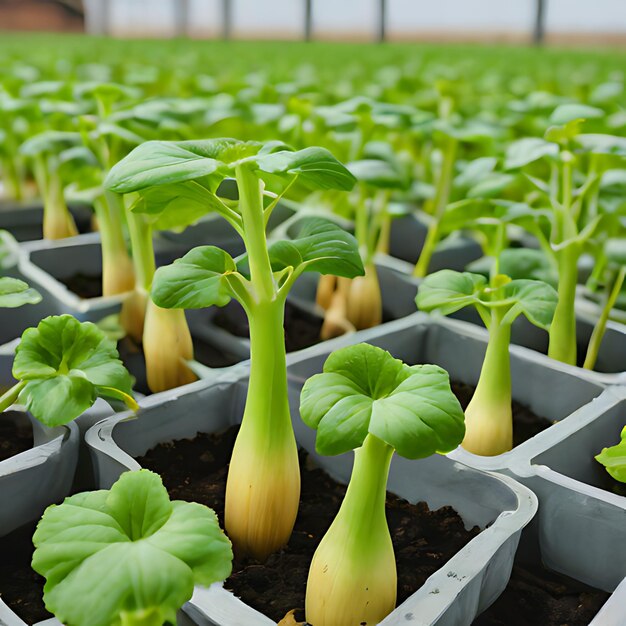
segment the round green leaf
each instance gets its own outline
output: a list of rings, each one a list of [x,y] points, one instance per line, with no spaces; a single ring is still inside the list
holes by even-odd
[[[425,277],[419,286],[416,301],[417,308],[424,311],[438,311],[445,316],[469,305],[475,305],[480,303],[479,294],[487,284],[486,277],[468,272],[459,272],[451,270],[441,270]]]
[[[0,277],[0,308],[14,308],[19,307],[25,304],[36,304],[42,300],[42,296],[36,290],[29,287],[27,283],[18,279],[7,277]]]
[[[605,448],[595,457],[597,461],[604,465],[607,471],[615,480],[626,483],[626,426],[621,433],[621,441],[614,446]]]
[[[155,274],[151,291],[151,297],[158,306],[165,308],[177,308],[190,309],[203,308],[214,305],[225,306],[234,295],[229,285],[227,275],[238,271],[234,261],[225,251],[213,246],[201,246],[193,249],[181,258],[176,260],[173,264],[159,268]]]
[[[104,626],[120,623],[122,614],[137,618],[151,614],[154,623],[176,622],[176,611],[192,596],[194,584],[208,585],[225,579],[231,572],[232,552],[230,543],[221,530],[214,512],[199,504],[176,501],[171,503],[159,476],[146,470],[123,474],[110,490],[76,495],[66,499],[62,505],[48,507],[37,527],[34,537],[33,569],[47,578],[44,593],[45,606],[67,625],[85,624]]]
[[[315,375],[306,381],[301,393],[300,414],[307,425],[317,430],[316,448],[319,453],[327,455],[340,454],[361,446],[367,434],[371,433],[393,447],[401,455],[411,459],[427,457],[436,452],[448,452],[462,441],[465,431],[463,411],[451,390],[447,373],[439,367],[431,365],[409,367],[379,348],[365,343],[336,350],[327,358],[323,373]]]
[[[559,149],[557,144],[539,138],[529,137],[512,142],[507,148],[505,162],[505,169],[515,169],[523,167],[544,157],[555,158],[558,156]]]

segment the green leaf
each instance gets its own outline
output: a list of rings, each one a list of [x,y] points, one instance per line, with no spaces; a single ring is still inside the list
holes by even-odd
[[[605,116],[605,112],[601,109],[583,104],[561,104],[554,110],[549,119],[549,123],[556,125],[563,125],[576,120],[597,119]]]
[[[614,446],[605,448],[594,458],[603,465],[604,465],[608,473],[616,480],[626,484],[626,427],[624,427],[620,437],[621,441]]]
[[[427,457],[436,452],[447,452],[453,449],[462,441],[465,431],[463,411],[451,390],[447,372],[434,365],[407,366],[382,349],[365,343],[340,349],[332,353],[326,361],[323,372],[308,379],[302,389],[300,411],[303,421],[309,426],[317,430],[316,448],[319,453],[327,455],[341,454],[360,446],[369,432],[389,444],[402,456],[413,459]]]
[[[47,579],[44,591],[45,606],[67,625],[108,626],[121,623],[123,614],[127,624],[151,615],[150,623],[176,623],[176,611],[191,597],[195,583],[208,586],[227,577],[231,572],[232,552],[230,543],[219,527],[216,515],[208,508],[198,504],[179,501],[171,502],[160,478],[147,470],[124,473],[111,489],[76,495],[66,499],[62,505],[47,507],[34,535],[33,568]]]
[[[25,141],[20,147],[20,153],[26,156],[35,156],[48,153],[59,153],[74,146],[81,144],[82,140],[80,133],[48,130],[33,136]]]
[[[315,217],[302,220],[302,225],[297,238],[290,241],[278,241],[269,246],[270,261],[273,271],[280,271],[287,267],[297,268],[304,265],[303,271],[317,272],[350,278],[364,275],[364,270],[357,243],[355,238],[330,220]]]
[[[7,277],[0,277],[0,308],[14,308],[19,307],[25,304],[36,304],[42,300],[42,296],[34,289],[30,288],[28,284],[18,279]]]
[[[540,281],[519,279],[513,280],[502,287],[504,299],[514,304],[506,316],[511,322],[521,313],[533,324],[546,330],[550,328],[558,300],[558,295],[554,288],[547,284]]]
[[[559,149],[557,144],[543,140],[539,138],[529,137],[512,142],[507,148],[505,162],[505,169],[518,169],[545,157],[554,158],[558,156]]]
[[[389,163],[385,161],[376,159],[362,159],[364,160],[355,161],[348,164],[348,169],[358,181],[379,188],[386,188],[393,189],[406,187],[406,178],[395,168]]]
[[[197,221],[206,214],[224,209],[219,199],[207,189],[194,181],[189,182],[161,185],[142,190],[138,201],[130,208],[134,212],[150,215],[155,230],[180,230]]]
[[[176,260],[173,264],[159,268],[155,274],[151,291],[151,297],[158,306],[165,308],[175,308],[190,309],[203,308],[214,305],[224,306],[229,302],[233,295],[228,282],[227,276],[237,271],[235,263],[231,256],[224,251],[214,246],[201,246],[193,249],[181,258]]]
[[[323,189],[352,190],[356,182],[355,178],[346,167],[339,162],[328,150],[320,147],[309,147],[295,152],[281,151],[265,155],[260,155],[254,158],[258,169],[270,174],[281,174],[298,175],[298,180],[310,188]]]
[[[468,198],[490,198],[500,196],[504,191],[515,179],[513,175],[502,173],[496,173],[481,181],[467,191],[466,196]]]
[[[504,250],[500,256],[499,272],[514,280],[519,279],[527,279],[543,281],[554,287],[558,285],[558,272],[550,263],[543,251],[529,248],[513,248]],[[467,271],[489,276],[494,260],[490,257],[484,257],[468,265]]]
[[[70,422],[90,407],[99,395],[119,397],[119,391],[126,396],[133,409],[135,405],[131,397],[131,377],[119,358],[115,345],[96,325],[89,322],[79,322],[70,315],[46,317],[37,327],[25,330],[17,348],[13,366],[13,377],[27,383],[19,395],[19,401],[39,420],[50,427]]]
[[[120,193],[127,193],[141,190],[151,186],[178,183],[203,177],[213,176],[215,189],[228,172],[220,158],[228,149],[244,144],[235,140],[207,140],[205,141],[149,141],[140,145],[112,168],[104,182],[105,188]]]
[[[626,137],[622,137],[614,135],[604,134],[581,134],[576,137],[576,142],[585,150],[591,153],[598,154],[613,154],[621,156],[626,156]]]
[[[487,279],[483,276],[466,272],[459,272],[451,270],[441,270],[425,277],[419,286],[416,301],[417,308],[424,311],[436,311],[442,314],[447,315],[467,306],[480,304],[479,294],[487,285]]]

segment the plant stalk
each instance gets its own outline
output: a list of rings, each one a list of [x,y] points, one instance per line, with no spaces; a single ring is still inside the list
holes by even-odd
[[[442,165],[438,180],[434,202],[434,209],[431,222],[429,223],[425,241],[414,269],[413,275],[420,278],[427,275],[431,259],[437,245],[440,239],[440,228],[442,219],[448,204],[451,189],[458,141],[453,138],[448,138],[444,151],[444,156]]]
[[[0,398],[0,412],[4,411],[15,403],[18,399],[19,395],[24,387],[26,386],[27,381],[19,381],[5,392]]]
[[[611,311],[617,300],[626,277],[626,266],[621,266],[616,277],[611,290],[607,298],[599,318],[593,330],[588,346],[586,357],[583,365],[584,369],[593,370],[596,364],[599,351],[606,329],[607,324]]]
[[[511,450],[513,441],[512,435],[511,380],[509,348],[511,333],[511,324],[501,320],[506,312],[494,307],[491,313],[491,322],[489,326],[489,339],[476,390],[465,412],[466,433],[462,445],[468,451],[481,456],[494,456]]]
[[[558,301],[549,333],[549,343],[548,356],[556,360],[572,365],[576,365],[577,354],[576,337],[575,296],[578,277],[578,260],[581,252],[579,244],[571,244],[557,252],[557,258],[559,279],[558,288]]]
[[[317,626],[350,626],[362,624],[373,626],[385,618],[395,607],[397,579],[395,558],[385,512],[386,488],[393,448],[369,433],[360,449],[355,450],[354,466],[347,491],[338,514],[315,552],[309,573],[306,592],[306,620]]]

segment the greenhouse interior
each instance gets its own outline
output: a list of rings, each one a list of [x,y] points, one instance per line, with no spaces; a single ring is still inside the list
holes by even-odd
[[[8,0],[0,2],[0,626],[626,626],[626,1],[622,0]]]

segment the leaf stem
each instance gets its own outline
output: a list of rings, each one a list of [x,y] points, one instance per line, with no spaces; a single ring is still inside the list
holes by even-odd
[[[623,284],[626,277],[626,266],[621,266],[606,300],[600,316],[593,330],[588,346],[586,357],[583,365],[584,369],[593,370],[596,364],[599,351],[606,329],[607,321],[620,293]]]
[[[11,406],[16,402],[20,393],[27,383],[27,381],[20,381],[6,391],[0,398],[0,412],[4,411]]]

